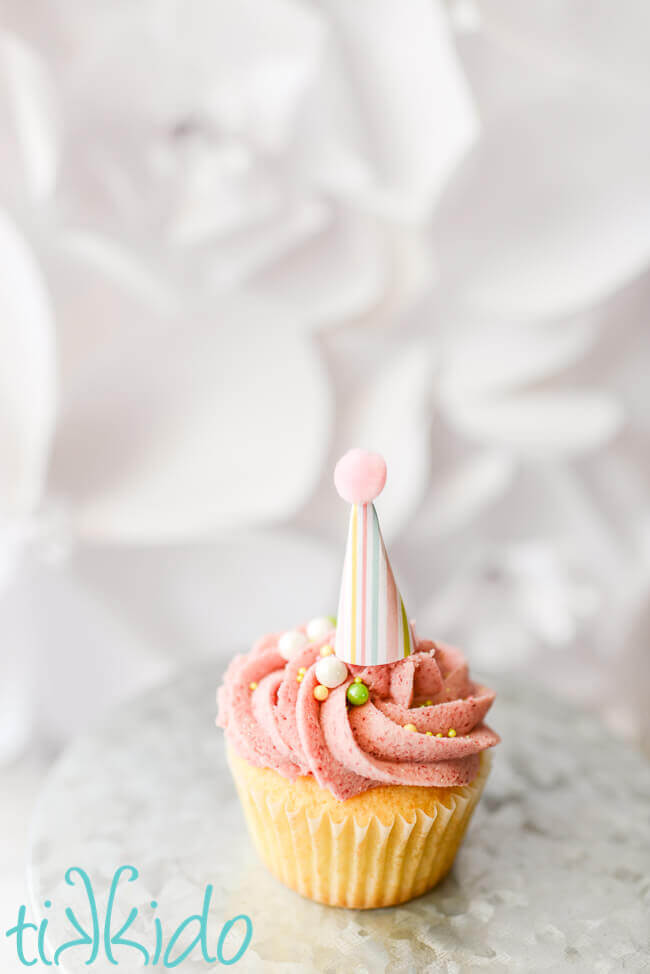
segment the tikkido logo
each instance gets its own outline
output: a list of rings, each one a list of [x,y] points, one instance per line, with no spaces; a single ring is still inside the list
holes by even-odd
[[[48,932],[49,917],[44,918],[39,925],[27,921],[25,905],[19,908],[16,924],[5,932],[7,938],[15,937],[18,959],[23,966],[32,967],[39,962],[46,966],[60,966],[62,956],[75,951],[80,961],[85,951],[84,966],[96,963],[102,954],[110,964],[131,969],[135,952],[140,955],[139,966],[160,966],[168,969],[177,967],[187,959],[197,960],[199,952],[206,964],[234,965],[242,958],[251,943],[253,927],[250,917],[245,914],[237,915],[222,925],[214,953],[210,953],[208,926],[211,901],[214,888],[210,883],[206,887],[201,911],[182,920],[166,939],[160,916],[153,916],[153,942],[143,943],[134,938],[133,925],[140,912],[133,906],[120,927],[116,917],[125,915],[126,909],[116,906],[121,877],[131,884],[139,878],[138,870],[128,864],[117,869],[113,876],[102,921],[91,879],[83,869],[74,866],[65,872],[65,884],[82,889],[88,916],[84,926],[70,906],[65,907],[65,916],[78,936],[64,942],[57,947],[46,947],[52,936]],[[44,909],[51,910],[54,904],[49,900],[44,900]],[[150,906],[154,914],[159,904],[151,900]],[[130,931],[130,939],[125,936]]]

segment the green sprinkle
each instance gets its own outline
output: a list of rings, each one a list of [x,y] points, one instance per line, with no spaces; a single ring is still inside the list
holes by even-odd
[[[369,694],[368,687],[363,683],[352,682],[347,690],[347,699],[353,706],[360,706],[366,703],[369,698]]]

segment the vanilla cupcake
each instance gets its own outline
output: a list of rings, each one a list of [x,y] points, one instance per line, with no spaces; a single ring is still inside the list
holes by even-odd
[[[385,484],[385,466],[378,456],[351,450],[338,464],[335,479],[340,493],[353,504],[337,623],[322,617],[292,631],[267,635],[247,654],[232,660],[218,693],[218,723],[226,732],[230,765],[254,844],[264,862],[276,877],[301,894],[329,905],[363,908],[395,905],[431,889],[449,871],[489,772],[489,750],[500,738],[483,722],[495,693],[471,681],[464,656],[452,647],[417,638],[394,581],[372,502]]]

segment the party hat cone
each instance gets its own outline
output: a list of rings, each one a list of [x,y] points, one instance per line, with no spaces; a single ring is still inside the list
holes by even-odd
[[[381,532],[373,501],[382,491],[386,478],[386,466],[382,456],[353,448],[344,455],[335,466],[334,481],[339,494],[352,505],[338,611],[335,652],[338,658],[348,663],[366,666],[393,663],[413,653],[413,637],[401,596],[396,584]]]

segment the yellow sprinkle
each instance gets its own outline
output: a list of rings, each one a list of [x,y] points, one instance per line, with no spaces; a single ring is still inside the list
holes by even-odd
[[[425,732],[426,736],[433,736],[433,732],[431,731],[427,731]]]
[[[329,694],[329,689],[323,685],[319,684],[314,688],[313,695],[315,699],[322,702],[326,700]]]
[[[304,674],[298,673],[298,674],[296,677],[297,682],[301,683],[304,678]]]
[[[356,676],[354,679],[354,683],[358,683],[356,684],[362,683],[362,679],[360,676]]]
[[[257,682],[254,681],[249,684],[249,688],[252,692],[253,691],[257,688],[258,685]]]
[[[455,729],[451,728],[448,732],[448,736],[453,738],[454,737],[456,736],[456,732],[457,733]]]
[[[306,669],[305,667],[301,667],[298,671],[299,674],[303,675],[306,673]]]
[[[409,731],[412,732],[417,732],[417,728],[414,724],[410,723],[409,723],[405,725],[404,724],[404,729]]]
[[[331,645],[326,644],[321,647],[320,652],[321,657],[325,657],[333,654],[334,651]]]
[[[442,736],[443,736],[441,732],[437,732],[435,736],[438,738],[442,738]]]
[[[432,704],[432,700],[428,699],[427,698],[425,705],[427,706],[431,706]]]

